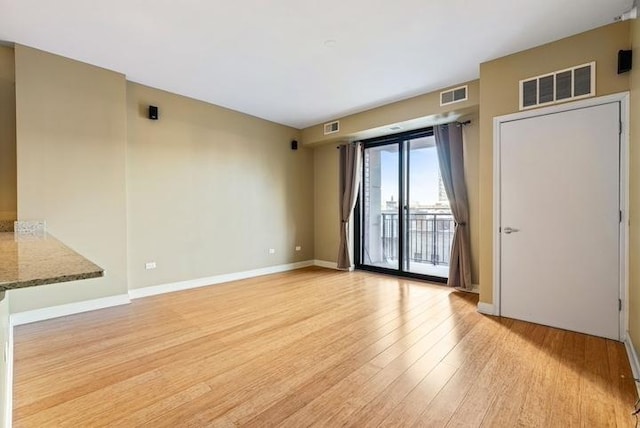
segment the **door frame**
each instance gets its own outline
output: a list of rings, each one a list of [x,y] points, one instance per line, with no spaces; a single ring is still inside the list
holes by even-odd
[[[361,181],[353,214],[354,218],[353,238],[354,252],[354,265],[355,269],[396,276],[427,281],[433,283],[446,284],[448,278],[439,277],[407,271],[402,268],[405,250],[404,231],[405,210],[401,207],[405,206],[405,177],[407,170],[403,170],[405,145],[408,140],[420,138],[434,135],[433,125],[412,130],[361,140],[362,159],[364,163],[364,151],[368,148],[379,147],[392,144],[398,144],[398,170],[399,196],[398,203],[399,207],[398,214],[398,254],[399,258],[398,269],[387,268],[364,264],[362,260],[362,238],[363,234],[362,213],[364,208],[362,204],[362,196],[365,170],[363,166],[361,173]]]
[[[493,302],[492,315],[501,316],[501,235],[500,231],[501,221],[501,178],[500,174],[501,160],[501,124],[508,122],[612,103],[619,102],[621,126],[620,139],[620,208],[622,215],[619,232],[620,277],[619,293],[622,304],[619,321],[620,341],[626,340],[628,328],[629,285],[628,281],[629,253],[629,127],[629,92],[624,92],[537,109],[494,117],[493,122],[493,248]]]

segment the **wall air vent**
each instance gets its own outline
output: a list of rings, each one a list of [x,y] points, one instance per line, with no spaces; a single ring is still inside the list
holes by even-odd
[[[519,89],[520,95],[520,110],[543,106],[573,100],[590,97],[596,95],[596,85],[595,62],[591,62],[566,69],[526,79],[520,81]]]
[[[336,121],[324,124],[324,135],[334,134],[339,132],[339,121]]]
[[[468,99],[467,94],[468,86],[467,85],[455,88],[454,88],[440,93],[440,106],[442,106],[459,102],[465,101]]]

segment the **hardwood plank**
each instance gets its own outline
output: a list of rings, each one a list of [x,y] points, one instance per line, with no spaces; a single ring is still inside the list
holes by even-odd
[[[80,395],[88,392],[87,388],[93,387],[98,388],[104,387],[108,384],[117,382],[121,376],[127,377],[132,376],[135,372],[139,373],[160,367],[180,358],[180,354],[186,354],[188,358],[185,364],[192,360],[200,360],[204,354],[209,356],[213,353],[226,351],[219,340],[224,338],[227,342],[231,341],[232,334],[235,330],[224,329],[222,333],[206,335],[202,332],[193,340],[181,346],[162,347],[161,352],[149,353],[149,348],[144,346],[125,352],[115,346],[112,352],[114,356],[106,360],[113,362],[124,362],[114,366],[110,366],[104,362],[104,354],[96,354],[93,363],[98,366],[97,377],[106,383],[94,382],[90,385],[84,385],[84,388],[79,385],[85,377],[87,372],[92,372],[96,376],[96,369],[91,365],[85,363],[69,377],[67,377],[65,387],[74,386],[73,393]],[[34,387],[43,386],[55,391],[56,385],[51,386],[48,378],[41,375],[38,383],[31,383],[31,394]],[[28,409],[18,408],[16,413],[20,414],[24,411],[38,411],[32,407]],[[69,400],[69,393],[65,393],[62,397],[57,397],[59,401]],[[227,359],[232,364],[238,361],[237,354],[235,359]],[[141,340],[138,333],[134,331],[136,341]],[[269,341],[271,336],[263,336],[261,340]],[[17,394],[21,394],[21,390],[17,388]],[[288,340],[293,337],[284,335]],[[84,352],[84,346],[79,352]],[[52,405],[50,400],[46,405]],[[129,341],[134,340],[132,336]],[[151,351],[155,351],[152,347]]]
[[[531,325],[520,321],[514,321],[508,334],[498,348],[495,357],[491,359],[478,374],[469,391],[445,426],[480,426],[485,416],[492,406],[495,406],[500,396],[506,393],[518,370],[518,356],[524,341],[522,336]],[[423,419],[420,425],[426,426]]]
[[[434,364],[434,359],[441,358],[452,348],[451,343],[446,341],[447,334],[459,323],[452,320],[448,320],[424,336],[418,341],[400,353],[392,360],[388,360],[387,355],[383,355],[384,366],[380,367],[379,355],[362,368],[356,371],[329,389],[302,409],[285,420],[283,426],[299,426],[306,420],[313,419],[322,425],[331,426],[340,426],[347,422],[351,414],[370,401],[409,368],[419,363],[418,370],[429,372]],[[459,325],[459,329],[470,329],[473,321],[467,316]]]
[[[620,343],[512,320],[482,316],[476,312],[477,297],[427,283],[360,272],[347,273],[315,268],[311,268],[137,300],[130,305],[17,327],[15,333],[14,426],[19,427],[66,426],[335,426],[631,426],[630,410],[637,396],[624,348]]]
[[[425,407],[419,409],[423,411],[418,415],[411,413],[406,422],[402,419],[396,421],[393,413],[388,417],[382,425],[391,426],[396,423],[401,425],[410,426],[416,424],[424,426],[445,426],[475,384],[478,377],[485,367],[494,360],[506,338],[513,320],[487,318],[493,321],[493,326],[496,331],[496,335],[493,340],[487,339],[484,347],[477,350],[477,356],[469,353],[469,357],[450,380]],[[490,378],[487,382],[491,382]]]
[[[585,347],[585,335],[562,331],[563,339],[563,346],[560,358],[562,365],[561,369],[556,372],[556,380],[551,398],[555,404],[548,413],[548,419],[549,426],[563,426],[567,427],[580,426],[583,421],[584,415],[579,412],[583,398],[580,394],[580,380],[579,372],[584,361]]]
[[[367,420],[367,424],[375,425],[378,418],[384,417],[379,426],[396,427],[411,426],[419,420],[436,397],[440,396],[440,402],[445,407],[439,407],[437,402],[429,408],[428,415],[443,416],[448,414],[447,420],[457,407],[464,395],[465,385],[471,385],[472,380],[495,350],[495,346],[507,332],[506,328],[495,328],[495,320],[489,317],[482,317],[472,331],[462,339],[459,344],[442,360],[444,376],[430,374],[426,377],[405,397],[394,407],[383,415],[384,411],[377,411],[372,415],[363,415]],[[445,376],[451,371],[447,368],[455,369],[449,377]],[[378,400],[384,402],[384,395]]]
[[[330,363],[330,365],[312,366],[320,370],[305,370],[306,374],[312,374],[305,381],[289,391],[287,395],[275,402],[267,409],[246,423],[250,426],[262,426],[269,422],[280,422],[303,407],[347,376],[357,370],[381,352],[397,343],[403,337],[398,333],[411,334],[417,327],[423,327],[427,320],[434,320],[439,312],[434,311],[435,307],[425,308],[424,313],[419,317],[400,324],[393,323],[394,331],[379,329],[372,335],[359,342],[355,342],[350,346],[322,360]]]
[[[543,370],[546,357],[543,353],[536,352],[543,344],[549,329],[539,325],[529,325],[522,333],[517,359],[512,362],[516,369],[513,374],[510,382],[505,385],[504,391],[498,395],[482,420],[481,426],[485,427],[508,426],[517,426],[520,417],[526,405],[525,402],[528,397],[528,392],[538,373]]]
[[[496,330],[486,328],[490,321],[478,314],[474,314],[473,325],[467,334],[457,328],[454,333],[456,337],[449,337],[449,347],[444,357],[438,355],[439,358],[431,359],[429,354],[425,354],[418,363],[412,366],[388,387],[380,391],[376,397],[355,413],[350,422],[353,426],[376,426],[380,425],[399,426],[404,424],[409,425],[419,416],[427,405],[450,379],[462,364],[465,355],[472,355],[481,356],[479,350],[481,343],[489,341]],[[385,420],[391,414],[391,420]]]
[[[326,348],[327,354],[320,354],[316,360],[310,362],[303,359],[286,364],[276,373],[275,377],[269,377],[270,373],[261,369],[255,371],[255,365],[250,366],[249,370],[262,375],[257,382],[245,384],[252,386],[244,390],[226,390],[224,377],[214,379],[208,383],[218,394],[215,407],[203,403],[202,408],[195,408],[192,404],[170,416],[176,420],[189,421],[191,417],[195,417],[200,422],[214,420],[222,415],[238,422],[247,418],[247,411],[255,413],[264,408],[269,407],[270,402],[265,402],[265,397],[274,398],[282,397],[309,377],[328,367],[327,364],[333,364],[344,360],[345,353],[351,353],[361,351],[361,346],[347,348],[336,355],[332,355],[332,349]],[[400,329],[396,329],[379,341],[375,341],[372,347],[366,348],[364,352],[354,358],[348,359],[349,363],[347,370],[351,371],[360,368],[365,377],[369,369],[365,366],[373,355],[377,355],[387,347],[399,346],[402,336],[396,336]],[[451,308],[444,302],[431,308],[445,308],[438,309],[415,329],[411,330],[407,335],[414,337],[419,337],[432,329],[435,323],[445,320],[451,313]],[[330,377],[320,374],[325,380],[332,379],[336,382],[341,381],[343,377]],[[274,356],[270,356],[267,365],[274,367]],[[241,378],[245,379],[252,374],[248,373]],[[316,386],[324,385],[324,382],[317,382]]]
[[[609,370],[608,365],[598,363],[601,361],[608,361],[608,357],[606,339],[589,336],[585,336],[585,362],[580,374],[580,396],[584,398],[580,402],[581,407],[580,412],[583,416],[582,421],[582,426],[595,426],[598,424],[603,427],[616,427],[615,410],[614,404],[607,399],[607,395],[609,390]],[[608,420],[603,420],[602,415],[612,415]]]
[[[563,331],[556,329],[548,329],[542,326],[546,331],[545,337],[541,347],[545,352],[537,352],[537,361],[535,369],[529,381],[527,391],[516,426],[543,426],[546,418],[546,412],[541,412],[541,409],[545,409],[549,404],[549,400],[555,384],[557,375],[562,368],[560,360],[563,344]]]

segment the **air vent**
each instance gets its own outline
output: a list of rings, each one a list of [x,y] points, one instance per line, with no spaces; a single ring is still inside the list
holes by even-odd
[[[595,62],[585,64],[543,75],[534,77],[520,81],[520,110],[549,105],[561,102],[595,96],[596,92],[595,66]]]
[[[441,92],[440,95],[440,105],[442,106],[459,102],[466,101],[467,99],[467,90],[468,88],[467,85],[455,88],[450,90]]]
[[[336,121],[324,124],[324,135],[334,134],[339,132],[339,121]]]

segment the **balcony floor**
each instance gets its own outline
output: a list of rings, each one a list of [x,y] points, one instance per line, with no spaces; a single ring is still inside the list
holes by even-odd
[[[448,278],[449,265],[435,265],[428,263],[410,262],[409,269],[404,269],[408,272],[442,278]],[[381,262],[368,264],[372,266],[390,269],[398,269],[398,261],[394,261],[390,263]]]

